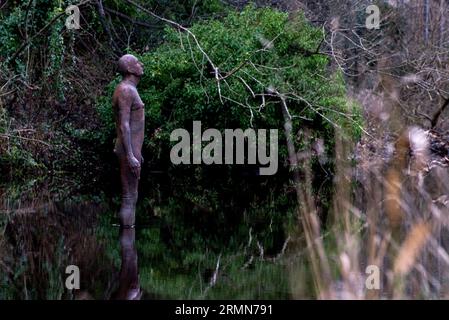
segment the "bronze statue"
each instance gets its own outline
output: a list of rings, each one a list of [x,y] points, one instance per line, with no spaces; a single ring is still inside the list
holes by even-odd
[[[143,64],[133,55],[128,54],[121,57],[118,62],[118,70],[123,77],[122,81],[117,86],[113,95],[113,106],[116,118],[116,126],[117,136],[114,151],[119,158],[122,189],[122,202],[119,214],[120,223],[122,228],[134,228],[135,224],[135,209],[138,196],[138,182],[140,178],[141,165],[143,161],[141,151],[144,138],[144,128],[145,122],[144,105],[138,93],[136,88],[143,73]]]

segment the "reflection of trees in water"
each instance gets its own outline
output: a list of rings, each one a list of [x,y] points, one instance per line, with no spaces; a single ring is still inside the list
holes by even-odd
[[[114,269],[113,262],[108,256],[103,242],[98,240],[95,234],[95,229],[98,223],[97,214],[105,209],[102,205],[78,199],[59,201],[49,201],[48,198],[58,198],[43,188],[36,190],[28,186],[22,196],[18,189],[17,198],[12,197],[13,192],[6,192],[0,195],[0,283],[4,284],[0,289],[0,299],[6,298],[17,299],[72,299],[95,298],[104,299],[110,296]],[[64,284],[66,277],[65,270],[68,265],[77,265],[81,271],[80,283],[81,290],[68,291]]]

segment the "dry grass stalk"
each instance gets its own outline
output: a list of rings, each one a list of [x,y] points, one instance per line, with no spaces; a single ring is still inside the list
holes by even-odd
[[[406,275],[412,268],[415,263],[417,258],[428,240],[431,233],[431,227],[429,223],[425,222],[419,222],[412,227],[405,240],[400,248],[397,256],[394,262],[394,266],[393,268],[394,274],[401,275]]]
[[[398,227],[403,219],[404,213],[401,207],[401,196],[402,176],[399,170],[395,168],[390,168],[387,172],[385,178],[385,192],[386,196],[385,203],[385,212],[389,221],[391,229],[394,229]]]

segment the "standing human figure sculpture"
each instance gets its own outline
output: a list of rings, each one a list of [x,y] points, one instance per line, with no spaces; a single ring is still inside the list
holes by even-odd
[[[126,54],[119,59],[118,64],[118,70],[123,77],[122,81],[118,85],[115,90],[112,101],[116,120],[116,128],[117,136],[114,151],[119,158],[122,189],[122,201],[119,215],[120,223],[122,228],[134,228],[135,224],[135,211],[138,195],[138,183],[140,178],[141,166],[143,160],[141,151],[144,138],[145,117],[144,112],[144,104],[141,99],[136,88],[143,73],[143,65],[134,55]]]

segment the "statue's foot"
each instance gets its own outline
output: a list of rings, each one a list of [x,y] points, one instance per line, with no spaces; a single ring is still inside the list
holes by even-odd
[[[130,300],[140,300],[142,296],[142,292],[143,293],[140,287],[135,289],[131,289],[128,291],[127,298],[125,299]]]

